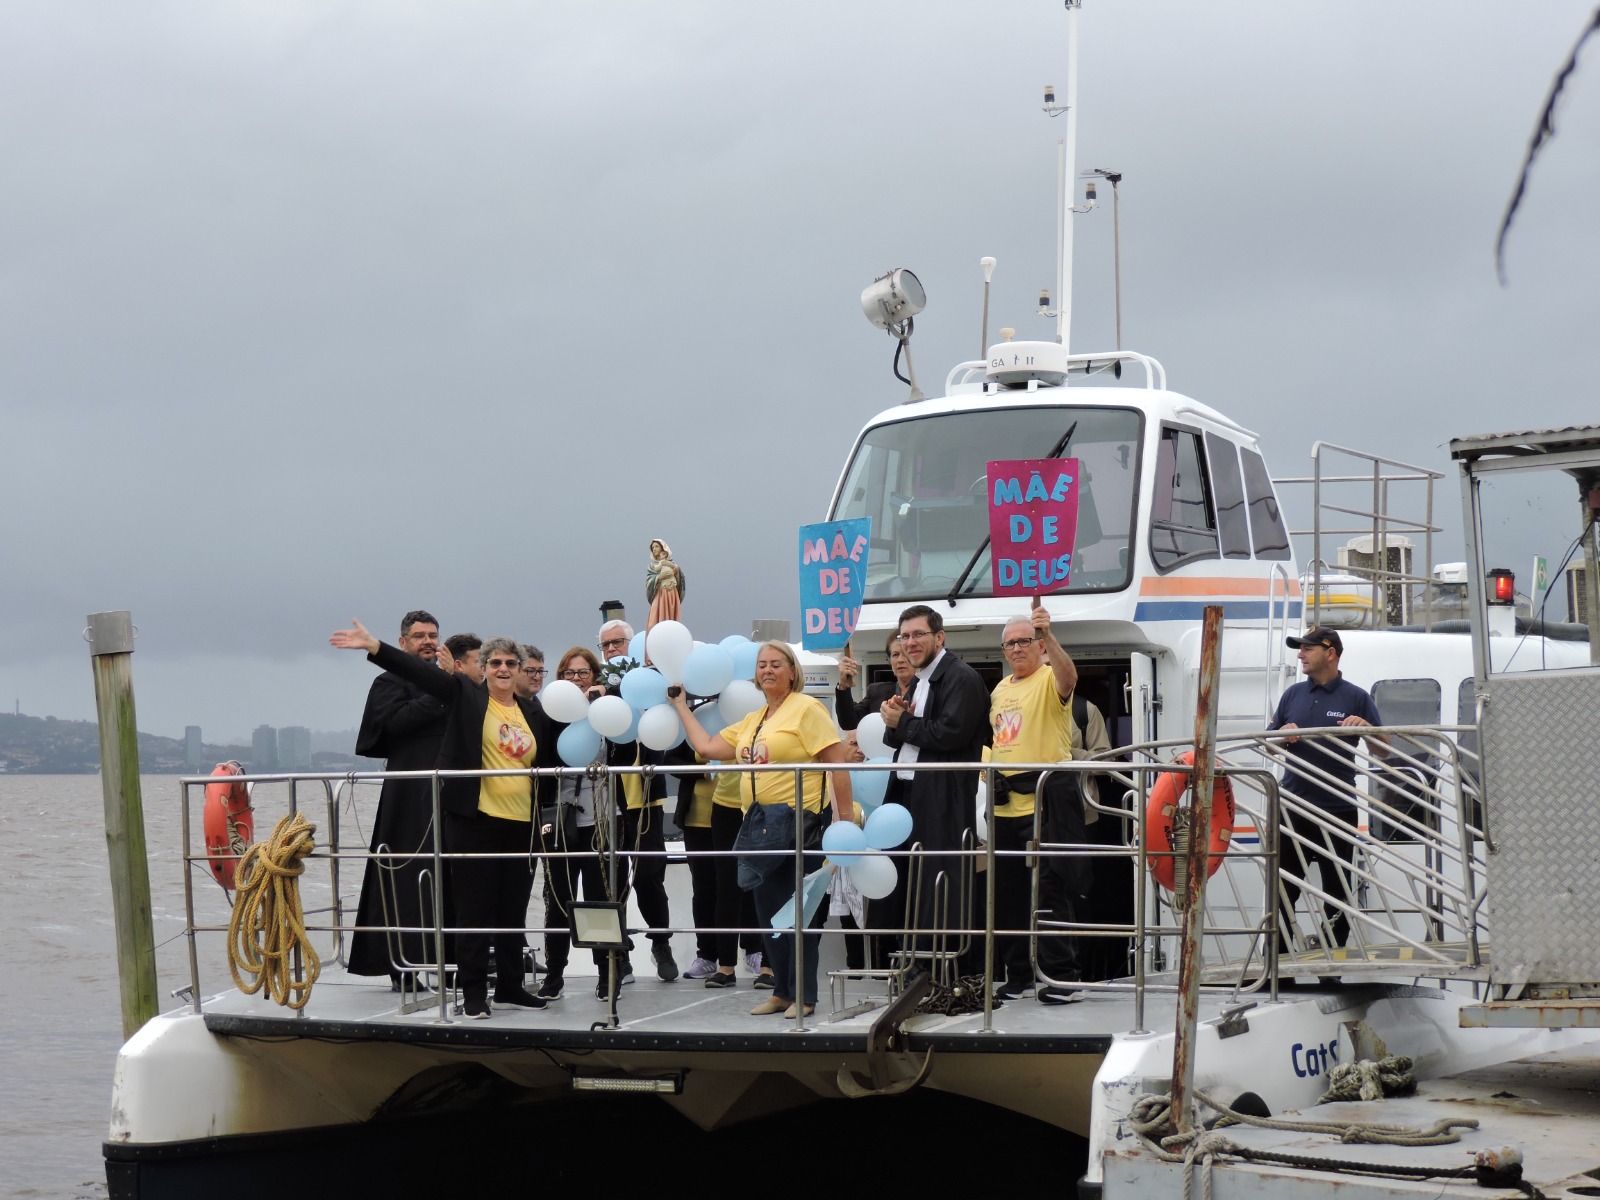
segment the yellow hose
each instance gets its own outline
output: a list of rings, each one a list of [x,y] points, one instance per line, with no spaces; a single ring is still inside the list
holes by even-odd
[[[229,925],[228,961],[233,980],[244,994],[253,994],[265,988],[275,1002],[298,1010],[308,1002],[312,986],[320,974],[320,961],[306,933],[297,881],[314,846],[315,826],[298,813],[280,819],[269,841],[252,843],[238,863],[235,875],[237,894]],[[295,949],[300,950],[304,977],[297,982],[291,977]]]

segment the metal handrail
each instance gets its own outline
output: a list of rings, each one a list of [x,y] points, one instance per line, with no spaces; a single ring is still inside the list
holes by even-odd
[[[1420,863],[1359,832],[1349,835],[1363,857],[1352,877],[1379,898],[1375,908],[1348,905],[1354,949],[1364,952],[1381,938],[1423,957],[1404,968],[1411,975],[1482,965],[1482,831],[1469,819],[1474,793],[1461,755],[1447,734],[1461,731],[1454,726],[1411,726],[1377,730],[1414,749],[1395,760],[1429,771],[1411,797],[1418,815],[1399,812],[1359,786],[1348,791],[1353,803],[1382,817],[1425,849]],[[993,874],[982,891],[983,919],[954,921],[948,935],[983,939],[985,991],[993,992],[996,937],[1027,936],[1036,952],[1040,937],[1117,937],[1132,941],[1132,978],[1091,982],[1041,979],[1089,990],[1132,991],[1138,1028],[1143,1028],[1145,993],[1172,989],[1161,974],[1160,949],[1178,936],[1178,925],[1162,919],[1149,876],[1144,821],[1151,776],[1187,768],[1157,761],[1162,751],[1184,743],[1163,741],[1122,749],[1144,761],[1124,763],[1105,756],[1064,764],[1006,764],[1006,769],[1107,776],[1125,785],[1122,806],[1101,797],[1092,807],[1126,823],[1131,835],[1115,845],[1037,843],[1033,851],[999,851],[993,845],[937,853],[967,862],[1033,854],[1039,864],[1056,856],[1127,857],[1134,866],[1134,917],[1130,924],[1088,920],[1058,922],[1033,916],[1026,930],[997,928]],[[1264,835],[1277,827],[1277,805],[1306,814],[1327,838],[1341,835],[1300,799],[1279,789],[1268,764],[1277,757],[1272,744],[1290,735],[1280,732],[1223,737],[1217,773],[1231,779],[1242,798],[1240,808],[1264,833],[1258,849],[1230,851],[1205,906],[1204,931],[1210,961],[1229,987],[1242,992],[1277,984],[1277,919],[1283,893],[1264,881],[1280,879],[1276,838]],[[290,784],[289,805],[298,805],[297,784],[320,782],[336,823],[340,785],[394,778],[431,779],[436,823],[439,782],[445,778],[529,775],[572,777],[584,768],[535,771],[430,771],[246,776],[247,782]],[[342,954],[343,936],[360,926],[346,925],[337,886],[340,863],[371,858],[364,843],[358,852],[336,844],[319,846],[311,858],[325,861],[334,896],[332,924],[307,924],[312,933],[333,935],[336,954]],[[226,929],[196,922],[191,870],[185,870],[185,910],[195,1011],[200,1011],[200,966],[195,937]],[[841,769],[835,765],[674,766],[675,776],[783,771],[802,779],[807,771]],[[205,864],[206,853],[191,846],[190,792],[214,780],[204,776],[181,779],[185,865]],[[445,928],[438,887],[432,925],[396,928],[430,935],[437,961],[407,966],[431,971],[444,961]],[[918,764],[916,770],[994,773],[993,764]],[[628,860],[684,853],[623,848],[611,855],[613,870]],[[1315,911],[1341,898],[1301,881],[1301,891]],[[795,904],[796,968],[805,964],[803,906]],[[528,856],[552,862],[592,854],[588,849],[532,852]],[[1446,933],[1465,942],[1465,959],[1454,958],[1436,945]],[[911,919],[902,928],[864,928],[862,935],[914,935]],[[747,933],[761,930],[672,927],[655,932]],[[606,768],[604,777],[657,773],[661,768]],[[903,769],[894,764],[861,763],[847,769],[865,773]],[[794,854],[797,894],[804,879],[803,850]],[[1283,849],[1305,855],[1306,840],[1289,836]],[[1358,766],[1376,774],[1382,765],[1358,751]],[[1337,963],[1338,973],[1373,968],[1358,960]],[[451,858],[434,840],[434,871]],[[917,858],[897,850],[890,855],[908,868]],[[966,887],[968,867],[946,887]],[[439,1020],[450,1020],[441,988]],[[1407,932],[1420,914],[1424,935]],[[1302,738],[1325,736],[1314,730],[1296,730]],[[607,829],[607,846],[616,846],[615,830]],[[794,1028],[805,1030],[802,1007]],[[519,932],[548,932],[537,924]],[[1326,776],[1318,783],[1343,787]]]

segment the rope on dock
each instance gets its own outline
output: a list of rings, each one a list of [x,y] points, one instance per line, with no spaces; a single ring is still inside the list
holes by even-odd
[[[1373,1101],[1389,1096],[1409,1095],[1416,1090],[1416,1081],[1412,1071],[1413,1059],[1402,1055],[1390,1055],[1377,1060],[1363,1059],[1354,1063],[1337,1065],[1329,1073],[1329,1087],[1318,1100],[1318,1104],[1345,1101]]]
[[[1410,1178],[1459,1177],[1484,1176],[1479,1167],[1445,1168],[1416,1167],[1283,1153],[1245,1146],[1215,1129],[1196,1128],[1185,1134],[1167,1134],[1171,1121],[1171,1097],[1146,1093],[1134,1099],[1128,1123],[1147,1148],[1161,1161],[1184,1164],[1184,1200],[1190,1200],[1194,1165],[1201,1166],[1202,1194],[1207,1200],[1211,1197],[1211,1168],[1218,1157],[1225,1155],[1248,1162],[1269,1163],[1313,1170]],[[1235,1110],[1198,1090],[1193,1093],[1198,1102],[1222,1114],[1230,1122],[1262,1128],[1325,1134],[1338,1138],[1341,1142],[1414,1146],[1449,1144],[1461,1140],[1456,1129],[1477,1129],[1478,1121],[1467,1118],[1444,1118],[1425,1129],[1377,1123],[1297,1120],[1261,1117]]]
[[[237,894],[229,924],[228,963],[235,985],[248,996],[264,989],[276,1003],[298,1010],[303,1008],[320,973],[320,961],[306,933],[298,885],[305,859],[314,847],[315,826],[297,812],[280,819],[268,841],[252,843],[238,863],[235,875]],[[292,976],[297,949],[303,964],[303,978],[297,981]]]

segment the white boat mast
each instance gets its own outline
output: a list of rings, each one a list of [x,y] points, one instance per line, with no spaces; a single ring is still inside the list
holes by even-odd
[[[1064,110],[1066,118],[1066,132],[1061,156],[1058,209],[1059,231],[1058,241],[1059,253],[1056,287],[1057,342],[1070,352],[1070,333],[1072,298],[1073,234],[1072,223],[1074,212],[1070,191],[1076,174],[1077,135],[1078,15],[1082,0],[1064,0],[1067,24],[1067,80],[1064,105],[1056,106],[1047,101],[1046,110],[1052,114]]]

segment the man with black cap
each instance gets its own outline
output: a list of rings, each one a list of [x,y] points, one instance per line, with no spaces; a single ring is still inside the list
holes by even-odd
[[[1286,906],[1279,945],[1286,948],[1301,885],[1287,876],[1305,880],[1305,868],[1317,862],[1323,890],[1335,900],[1354,906],[1348,885],[1358,819],[1352,792],[1323,781],[1324,774],[1351,788],[1356,772],[1353,737],[1364,736],[1372,754],[1387,755],[1388,738],[1370,734],[1349,737],[1286,738],[1280,743],[1290,758],[1281,789],[1317,808],[1332,821],[1349,825],[1349,837],[1332,837],[1308,817],[1284,810],[1277,835],[1279,860]],[[1296,650],[1306,679],[1291,686],[1283,694],[1268,728],[1275,730],[1357,728],[1382,725],[1382,719],[1369,693],[1341,675],[1342,638],[1335,630],[1320,626],[1299,637],[1289,637],[1286,644]],[[1349,937],[1349,916],[1333,903],[1324,901],[1324,911],[1334,944],[1344,947]],[[1285,837],[1286,828],[1304,841]]]

